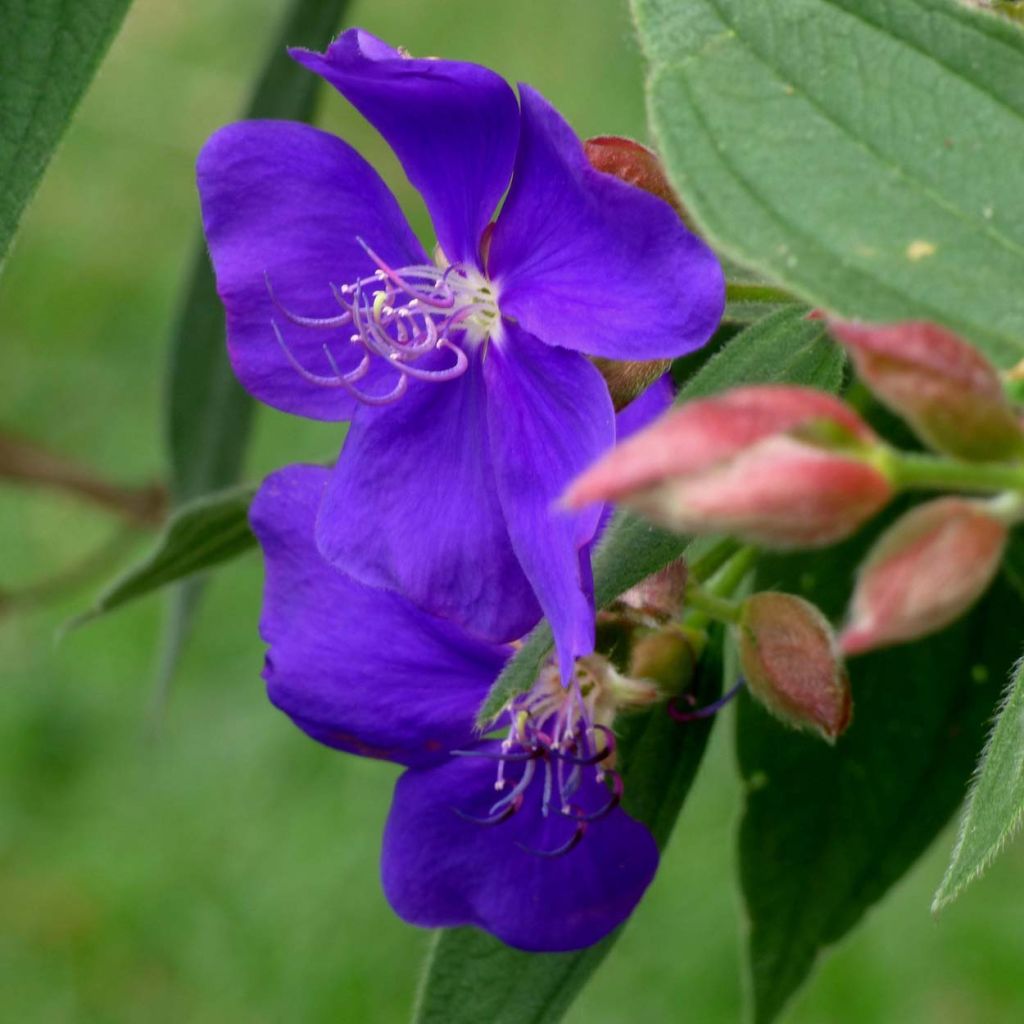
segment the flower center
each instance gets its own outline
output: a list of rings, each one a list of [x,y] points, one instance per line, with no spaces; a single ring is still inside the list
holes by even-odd
[[[276,321],[270,321],[278,342],[291,365],[305,380],[317,386],[343,388],[363,403],[377,405],[390,403],[404,395],[410,379],[439,383],[457,378],[468,369],[467,351],[489,339],[500,318],[494,286],[475,268],[459,264],[450,265],[422,264],[395,269],[390,266],[359,240],[377,269],[374,273],[351,284],[329,286],[342,312],[328,317],[301,316],[286,309],[275,298],[268,278],[267,286],[272,299],[284,318],[299,327],[328,330],[349,328],[347,343],[359,347],[363,354],[354,369],[342,373],[337,352],[328,342],[322,346],[331,374],[316,374],[301,364],[287,346]],[[374,364],[384,362],[397,375],[393,387],[384,394],[372,394],[359,386]]]
[[[508,702],[500,717],[506,720],[508,731],[497,751],[455,751],[457,755],[489,758],[498,761],[494,788],[500,795],[483,818],[457,812],[461,816],[482,825],[498,825],[522,809],[526,793],[534,783],[541,786],[541,815],[559,814],[573,821],[575,828],[565,843],[553,850],[524,849],[542,856],[564,856],[582,840],[589,823],[606,816],[619,804],[623,790],[621,774],[615,769],[615,736],[611,727],[619,703],[615,692],[618,675],[605,658],[595,655],[578,660],[571,683],[563,687],[556,665],[546,665],[532,689]],[[588,772],[608,787],[608,800],[595,809],[584,810],[576,800]]]

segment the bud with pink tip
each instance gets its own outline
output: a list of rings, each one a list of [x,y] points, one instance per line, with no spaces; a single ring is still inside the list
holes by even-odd
[[[860,570],[852,601],[849,624],[840,637],[841,648],[847,654],[856,654],[913,640],[943,628],[961,616],[987,589],[999,567],[1007,539],[1008,527],[986,509],[982,503],[958,497],[944,497],[918,506],[899,519],[877,541]]]
[[[893,490],[885,474],[869,460],[870,450],[879,442],[871,430],[850,408],[828,394],[804,388],[769,386],[741,388],[676,409],[608,454],[570,485],[563,502],[572,509],[597,501],[618,501],[662,524],[685,533],[727,533],[776,548],[826,545],[848,536],[889,501]]]
[[[849,725],[852,714],[852,702],[848,677],[843,667],[831,626],[816,606],[794,595],[763,591],[747,599],[741,608],[738,642],[741,668],[751,694],[779,719],[795,727],[814,731],[832,743]]]
[[[873,325],[829,319],[829,328],[848,350],[862,379],[885,404],[909,423],[924,442],[937,451],[969,460],[1004,461],[1024,458],[1024,433],[995,368],[973,347],[953,333],[929,322],[907,322],[888,325]]]

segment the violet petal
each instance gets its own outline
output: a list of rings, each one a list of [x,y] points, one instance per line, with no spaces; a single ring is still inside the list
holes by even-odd
[[[725,296],[723,271],[708,246],[685,228],[672,208],[661,199],[590,167],[579,140],[555,109],[537,91],[521,84],[522,109],[520,143],[512,185],[494,230],[487,270],[498,286],[501,310],[545,342],[601,356],[633,360],[677,357],[702,346],[712,335],[723,313]]]
[[[519,111],[513,91],[499,75],[478,65],[438,59],[410,59],[362,29],[351,29],[342,34],[323,55],[300,49],[290,51],[296,60],[331,83],[377,129],[394,150],[410,180],[424,198],[432,217],[439,244],[450,261],[479,265],[479,240],[509,182],[518,141]]]
[[[197,173],[204,226],[221,298],[226,309],[229,353],[238,378],[255,397],[277,408],[315,419],[341,420],[350,418],[357,404],[344,390],[313,385],[295,369],[276,339],[273,324],[277,324],[288,350],[305,369],[324,376],[334,373],[322,348],[326,343],[340,369],[350,371],[358,364],[364,349],[349,344],[350,327],[325,330],[298,326],[287,319],[280,308],[305,317],[334,317],[342,312],[329,286],[346,284],[375,270],[356,238],[368,238],[383,257],[400,266],[428,260],[387,187],[370,165],[342,140],[305,125],[286,122],[253,121],[231,124],[212,135],[198,158]],[[387,367],[375,367],[361,385],[372,391],[378,374],[391,374]]]
[[[325,558],[365,584],[400,591],[425,610],[453,620],[484,639],[501,642],[520,638],[539,618],[541,613],[509,538],[492,465],[481,360],[474,356],[464,376],[442,384],[411,382],[406,395],[391,407],[366,411],[353,423],[327,489],[317,524],[317,541]]]
[[[395,911],[405,920],[424,927],[477,926],[490,932],[506,944],[530,951],[565,951],[587,947],[603,938],[630,915],[654,875],[659,860],[656,845],[647,828],[618,808],[588,825],[581,841],[561,857],[539,856],[526,850],[555,851],[569,843],[578,824],[553,806],[547,818],[541,814],[541,785],[538,779],[526,790],[521,808],[507,820],[492,826],[474,824],[456,812],[484,817],[495,799],[493,764],[483,759],[456,758],[436,767],[405,772],[397,785],[383,840],[382,873],[384,892]],[[607,804],[610,790],[586,769],[573,802],[581,813],[593,812]]]
[[[252,505],[250,519],[264,552],[267,572],[260,634],[269,645],[264,673],[271,701],[318,741],[349,752],[412,764],[428,763],[472,742],[474,713],[505,662],[510,649],[477,641],[449,622],[429,616],[398,595],[361,586],[322,560],[314,544],[314,520],[331,472],[320,466],[288,466],[267,478]]]
[[[569,678],[575,657],[593,650],[594,613],[580,567],[581,550],[595,537],[601,510],[599,506],[572,514],[556,507],[556,501],[570,480],[615,443],[614,411],[605,383],[596,368],[581,354],[545,345],[515,325],[505,325],[505,338],[490,347],[484,366],[487,389],[487,409],[497,488],[514,549],[553,628],[563,677]]]

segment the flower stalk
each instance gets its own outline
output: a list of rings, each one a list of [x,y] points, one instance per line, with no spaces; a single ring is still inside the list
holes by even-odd
[[[880,447],[872,455],[872,460],[889,478],[895,487],[901,489],[927,489],[967,491],[978,493],[1013,491],[1024,494],[1024,464],[968,462],[960,459],[917,453],[902,452]]]

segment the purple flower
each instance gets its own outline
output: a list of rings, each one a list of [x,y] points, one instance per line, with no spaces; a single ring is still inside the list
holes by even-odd
[[[238,377],[255,396],[280,409],[312,418],[353,421],[317,518],[317,543],[324,557],[367,585],[402,592],[421,608],[459,623],[480,638],[501,643],[518,637],[544,612],[552,622],[563,666],[593,647],[593,616],[582,552],[598,530],[600,507],[557,515],[550,508],[567,483],[615,442],[614,416],[606,385],[586,355],[632,360],[676,357],[705,344],[719,322],[724,300],[723,276],[711,250],[685,229],[667,203],[589,167],[577,136],[534,89],[520,85],[520,101],[500,76],[473,64],[410,58],[362,30],[349,30],[323,54],[294,50],[295,59],[330,82],[382,133],[428,206],[439,243],[434,260],[426,254],[378,174],[347,143],[310,127],[278,121],[231,124],[211,137],[198,161],[204,225],[227,315],[229,351]]]
[[[290,466],[267,478],[252,507],[251,522],[265,553],[266,585],[261,631],[269,647],[264,674],[270,699],[316,740],[341,749],[407,765],[397,785],[383,840],[382,877],[384,892],[399,916],[426,927],[479,926],[516,948],[544,951],[582,948],[599,940],[628,917],[654,875],[658,852],[649,830],[618,807],[621,791],[612,726],[616,708],[636,694],[598,657],[583,660],[566,688],[553,666],[545,670],[534,689],[508,707],[505,739],[481,738],[472,730],[476,710],[512,649],[476,638],[454,623],[431,616],[398,594],[358,584],[322,559],[314,545],[313,521],[331,473],[320,467]]]

